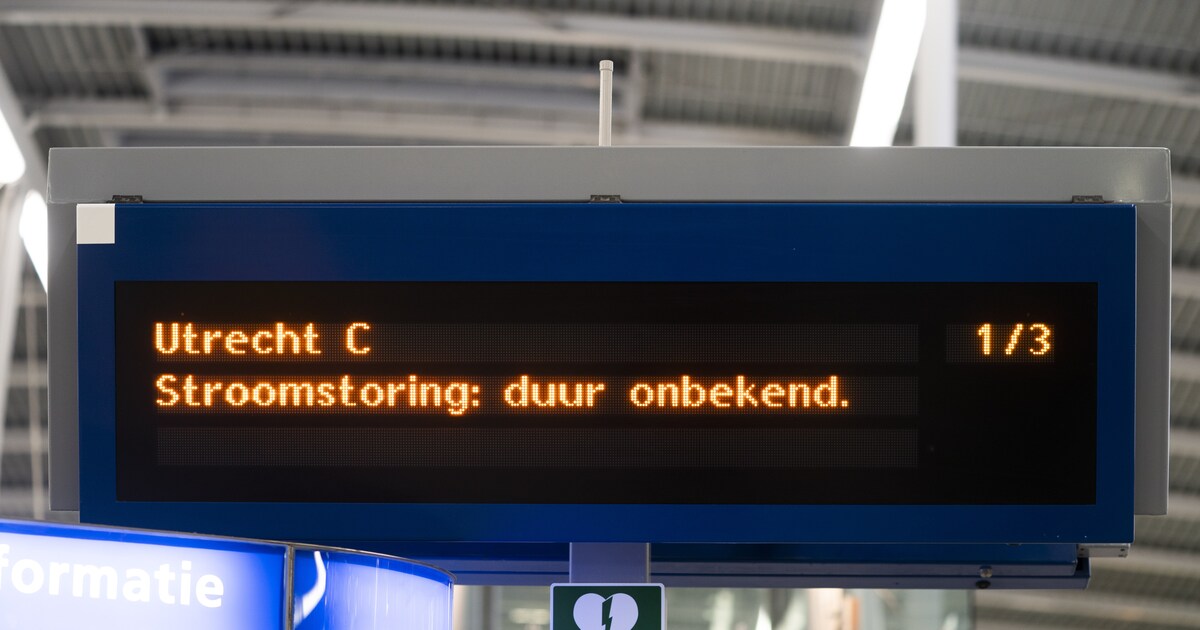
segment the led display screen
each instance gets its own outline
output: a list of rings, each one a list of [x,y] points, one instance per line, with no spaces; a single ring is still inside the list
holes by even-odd
[[[1090,504],[1095,500],[1097,290],[1094,283],[301,282],[117,282],[116,286],[117,492],[122,501],[272,501],[430,503],[872,504]],[[1078,447],[1073,457],[1064,457],[1064,443]]]

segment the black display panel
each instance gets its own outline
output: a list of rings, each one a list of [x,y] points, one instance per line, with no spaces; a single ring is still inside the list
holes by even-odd
[[[236,501],[452,503],[889,504],[1089,504],[1095,501],[1097,295],[1094,283],[982,283],[116,282],[117,494],[120,501]]]

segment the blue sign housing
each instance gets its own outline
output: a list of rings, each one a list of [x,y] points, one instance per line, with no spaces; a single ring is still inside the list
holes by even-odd
[[[452,557],[460,553],[439,543],[491,543],[470,552],[486,554],[508,543],[652,542],[660,552],[674,558],[725,557],[697,543],[793,544],[870,544],[883,556],[906,557],[903,545],[946,545],[923,556],[955,562],[954,548],[985,559],[1011,553],[1075,568],[1075,544],[1126,543],[1133,538],[1135,255],[1135,207],[1127,204],[845,204],[319,203],[116,204],[114,243],[78,245],[79,371],[82,519],[92,522],[348,545],[392,552]],[[1080,500],[1030,502],[953,500],[899,502],[843,501],[708,504],[699,500],[670,503],[590,501],[587,488],[553,502],[305,500],[298,481],[287,500],[179,500],[150,493],[128,501],[118,494],[119,388],[112,366],[120,361],[118,283],[580,283],[868,284],[1071,285],[1094,298],[1094,335],[1088,336],[1095,416],[1082,445],[1046,443],[1033,433],[1019,437],[1034,450],[1059,452],[1087,475],[1089,495]],[[1010,317],[984,349],[1033,351]],[[982,470],[1022,466],[1021,458],[982,460],[958,453]],[[962,336],[974,340],[983,320],[965,320]],[[948,352],[941,344],[925,335],[921,352]],[[1012,543],[1044,547],[1004,551]],[[875,320],[888,322],[888,309],[878,309]],[[1025,330],[1041,325],[1031,311]],[[144,394],[155,396],[154,383],[146,382]],[[135,343],[153,344],[149,332]]]
[[[130,628],[145,628],[257,630],[283,627],[286,546],[191,536],[0,520],[0,629],[94,627],[99,619]]]

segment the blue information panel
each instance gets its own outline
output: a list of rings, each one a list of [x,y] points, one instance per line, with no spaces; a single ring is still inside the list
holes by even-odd
[[[96,627],[98,619],[128,628],[259,630],[284,627],[284,585],[286,546],[174,535],[0,520],[0,629]]]
[[[114,243],[79,245],[80,401],[83,518],[94,521],[312,541],[1025,543],[1126,542],[1132,538],[1135,219],[1132,205],[503,204],[118,204]]]
[[[452,582],[448,574],[432,567],[392,558],[355,553],[300,548],[295,551],[294,595],[293,614],[296,630],[382,630],[403,627],[407,630],[446,630],[452,626]]]

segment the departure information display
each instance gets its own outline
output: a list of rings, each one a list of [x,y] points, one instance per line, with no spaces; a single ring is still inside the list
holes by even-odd
[[[116,282],[117,499],[125,501],[270,501],[440,503],[857,504],[1091,504],[1096,497],[1097,288],[1091,283],[331,282]],[[1064,457],[1063,444],[1078,446],[1072,457]]]

